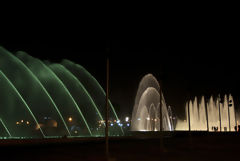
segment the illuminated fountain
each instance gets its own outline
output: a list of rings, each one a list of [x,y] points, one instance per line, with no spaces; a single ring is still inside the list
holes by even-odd
[[[104,135],[104,129],[98,128],[98,122],[103,120],[104,116],[105,98],[105,92],[95,78],[85,69],[79,65],[67,60],[63,60],[61,64],[43,62],[38,59],[32,57],[25,53],[20,51],[13,55],[13,54],[1,47],[0,48],[0,131],[0,136],[10,137],[42,137],[67,136],[95,136]],[[121,127],[109,128],[110,134],[124,135]],[[119,120],[117,115],[110,101],[110,117],[116,120]]]
[[[197,97],[195,97],[193,101],[191,100],[187,101],[185,109],[186,115],[185,121],[179,120],[176,127],[176,130],[189,130],[188,108],[189,108],[190,124],[191,131],[207,131],[205,130],[214,131],[235,131],[235,127],[237,123],[235,112],[234,102],[233,98],[230,93],[230,96],[224,95],[223,99],[219,96],[215,97],[215,99],[212,95],[208,100],[209,101],[205,101],[206,99],[202,96],[199,103]]]
[[[160,129],[160,93],[159,95],[160,86],[158,82],[155,77],[151,74],[147,74],[147,75],[143,77],[139,85],[132,114],[132,119],[131,130],[134,131],[159,131]],[[173,127],[169,117],[168,111],[162,92],[161,93],[161,97],[162,117],[163,123],[162,123],[164,132],[165,131],[172,131]]]

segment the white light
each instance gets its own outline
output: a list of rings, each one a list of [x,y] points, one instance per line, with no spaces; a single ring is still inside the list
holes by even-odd
[[[148,117],[145,119],[150,120],[150,118]]]
[[[127,123],[129,121],[129,117],[126,117],[125,120]]]
[[[129,127],[130,125],[128,122],[127,126]]]
[[[137,120],[141,120],[139,117]]]
[[[111,126],[113,126],[112,122],[110,125]]]
[[[117,120],[117,123],[120,123],[120,120]]]
[[[69,117],[68,120],[70,122],[72,122],[72,117]]]

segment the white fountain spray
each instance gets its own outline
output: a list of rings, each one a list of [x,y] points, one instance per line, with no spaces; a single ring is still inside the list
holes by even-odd
[[[139,85],[139,86],[135,100],[135,103],[132,114],[132,122],[131,127],[132,131],[159,131],[160,129],[160,95],[161,93],[162,120],[163,130],[166,131],[172,131],[173,129],[169,116],[167,108],[162,92],[159,94],[160,86],[158,82],[155,77],[151,74],[146,74],[142,79]]]
[[[205,103],[205,99],[203,95],[198,105],[198,100],[196,96],[193,101],[191,100],[187,101],[186,104],[185,109],[186,117],[186,121],[178,120],[176,127],[176,130],[189,130],[188,125],[189,118],[188,117],[188,107],[189,105],[190,125],[191,131],[206,131],[208,126],[209,127],[209,131],[235,131],[236,121],[236,117],[234,103],[233,96],[232,98],[231,93],[229,96],[225,95],[223,100],[222,101],[219,94],[219,96],[215,98],[212,95]]]

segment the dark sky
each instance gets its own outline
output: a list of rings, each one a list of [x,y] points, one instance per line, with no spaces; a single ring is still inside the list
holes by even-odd
[[[90,40],[78,38],[73,39],[69,38],[65,39],[57,38],[36,38],[34,39],[26,39],[0,40],[0,45],[12,52],[23,50],[35,57],[45,60],[49,60],[55,62],[59,62],[63,59],[68,59],[80,64],[86,68],[101,84],[105,89],[105,79],[106,57],[109,56],[110,60],[110,98],[117,111],[125,115],[131,115],[131,113],[138,85],[141,79],[145,74],[152,73],[161,83],[167,104],[172,106],[179,117],[182,117],[184,113],[184,103],[188,96],[200,95],[205,94],[205,95],[221,93],[232,93],[236,99],[240,96],[240,79],[239,75],[240,71],[238,55],[240,50],[229,45],[215,44],[208,45],[200,43],[195,43],[199,45],[186,44],[177,46],[166,46],[162,42],[154,40],[100,40]],[[110,53],[106,54],[106,47],[110,48]]]

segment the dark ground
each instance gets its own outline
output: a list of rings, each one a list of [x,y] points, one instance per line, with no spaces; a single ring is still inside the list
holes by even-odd
[[[161,146],[159,136],[155,135],[151,138],[146,138],[144,135],[136,137],[111,138],[109,147],[111,156],[113,158],[117,161],[153,161],[157,160],[168,161],[202,161],[207,160],[216,161],[239,160],[240,158],[240,136],[236,133],[221,133],[192,133],[190,138],[188,133],[180,133],[173,136],[164,138],[164,148],[159,147]],[[105,160],[105,146],[103,138],[92,138],[88,139],[84,138],[85,139],[56,139],[34,140],[0,140],[1,160],[12,160],[37,161],[41,160],[48,161],[58,160],[71,161],[76,160],[99,161]]]

